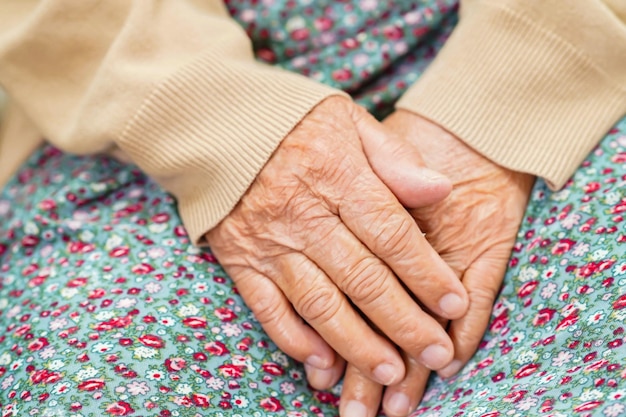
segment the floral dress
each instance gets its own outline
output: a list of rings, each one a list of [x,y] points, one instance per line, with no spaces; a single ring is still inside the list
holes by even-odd
[[[180,416],[336,416],[341,385],[325,392],[308,388],[302,367],[276,348],[266,335],[211,252],[192,246],[181,224],[173,199],[134,167],[103,157],[75,157],[46,145],[36,152],[0,194],[0,409],[1,417]],[[626,297],[626,119],[617,123],[562,190],[553,194],[541,180],[535,186],[490,323],[477,354],[457,376],[445,381],[434,376],[415,415],[484,417],[507,416],[626,416],[626,356],[625,339]],[[351,92],[357,101],[381,118],[390,112],[394,101],[415,81],[434,56],[456,22],[456,2],[443,0],[403,1],[234,0],[227,3],[230,11],[252,38],[259,58]]]

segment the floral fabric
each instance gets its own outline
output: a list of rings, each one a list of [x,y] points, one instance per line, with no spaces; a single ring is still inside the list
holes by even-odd
[[[180,222],[173,199],[135,168],[104,157],[74,157],[47,146],[37,151],[0,194],[0,404],[1,416],[159,416],[336,416],[340,385],[325,393],[308,388],[301,365],[289,359],[268,339],[211,253],[192,247]],[[626,415],[626,355],[624,327],[626,306],[626,118],[612,130],[562,191],[552,194],[541,180],[536,184],[489,327],[477,354],[458,376],[446,381],[433,377],[415,416],[594,416],[615,417]],[[380,117],[388,113],[394,100],[418,77],[455,23],[455,3],[451,1],[252,1],[227,2],[231,12],[252,37],[259,57],[350,91],[359,101]]]

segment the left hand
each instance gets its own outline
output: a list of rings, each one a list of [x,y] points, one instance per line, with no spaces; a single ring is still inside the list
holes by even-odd
[[[437,204],[409,210],[433,247],[462,280],[470,299],[470,306],[465,316],[451,322],[448,328],[455,350],[455,358],[451,364],[438,372],[441,377],[450,377],[459,371],[475,352],[489,321],[492,307],[502,282],[519,226],[523,217],[535,176],[509,170],[490,161],[470,148],[457,138],[432,122],[407,111],[399,110],[387,118],[384,124],[401,137],[417,146],[427,166],[448,176],[453,181],[453,190],[448,198]],[[407,374],[402,382],[386,388],[382,407],[389,417],[405,416],[418,406],[430,371],[414,361],[405,363]],[[347,366],[342,395],[341,416],[351,417],[346,408],[362,406],[368,410],[365,416],[374,416],[383,394],[383,387],[367,379],[357,369]],[[401,183],[393,181],[393,165],[378,165],[370,157],[370,162],[380,177],[396,195],[404,191]],[[445,326],[447,322],[439,320]]]

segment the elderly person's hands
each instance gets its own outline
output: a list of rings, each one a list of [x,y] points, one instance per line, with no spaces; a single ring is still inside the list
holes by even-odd
[[[449,324],[448,331],[455,348],[455,359],[438,373],[446,378],[458,372],[474,353],[483,335],[489,320],[492,306],[501,284],[519,225],[522,219],[534,177],[506,169],[493,163],[438,126],[410,112],[399,110],[386,119],[384,124],[400,137],[416,145],[427,166],[447,175],[453,181],[453,190],[445,200],[433,205],[410,210],[427,239],[463,282],[471,301],[467,314]],[[387,388],[384,393],[383,408],[389,417],[405,416],[417,406],[422,395],[430,370],[405,355],[407,373],[403,381]],[[342,416],[354,415],[349,408],[368,410],[363,416],[374,416],[383,395],[383,387],[372,381],[355,368],[348,366],[342,396]],[[381,166],[377,172],[393,192],[401,198],[404,192],[401,183],[394,180],[394,175]],[[447,321],[439,319],[444,327]]]
[[[396,345],[408,356],[432,369],[440,369],[449,364],[453,356],[452,344],[444,329],[415,301],[414,296],[432,312],[450,319],[459,319],[467,309],[467,295],[454,272],[430,246],[403,205],[413,207],[438,201],[449,193],[450,185],[447,179],[414,163],[420,156],[408,142],[389,137],[385,129],[365,111],[347,99],[335,97],[320,103],[284,140],[233,212],[207,235],[212,250],[235,282],[242,296],[272,339],[285,353],[306,364],[309,381],[317,388],[329,388],[343,373],[343,357],[365,376],[385,385],[396,384],[404,378],[405,367]],[[401,189],[399,202],[375,172],[379,160],[388,161],[387,176]],[[359,312],[377,328],[372,329]]]

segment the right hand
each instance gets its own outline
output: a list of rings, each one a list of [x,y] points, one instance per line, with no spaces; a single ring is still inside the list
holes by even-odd
[[[343,358],[365,376],[383,385],[396,384],[404,378],[405,366],[396,346],[409,356],[431,369],[442,369],[453,359],[453,346],[444,329],[417,304],[413,295],[432,312],[449,319],[461,318],[468,307],[468,297],[456,275],[430,246],[414,221],[403,206],[415,207],[439,201],[450,192],[450,183],[446,178],[415,163],[419,158],[417,150],[405,141],[393,137],[364,110],[345,98],[332,97],[317,105],[283,141],[234,210],[206,236],[212,250],[236,284],[241,295],[271,338],[284,352],[305,364],[309,381],[315,388],[324,389],[336,383],[343,373]],[[408,188],[399,202],[367,162],[381,153],[393,161],[398,178]],[[377,328],[372,330],[366,319]]]

